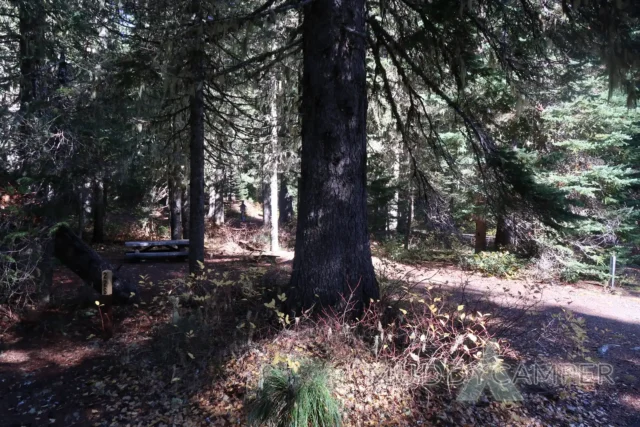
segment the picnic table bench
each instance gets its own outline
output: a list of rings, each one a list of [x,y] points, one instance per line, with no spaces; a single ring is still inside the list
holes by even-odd
[[[184,239],[182,240],[141,241],[125,242],[125,247],[133,249],[125,253],[126,258],[136,260],[140,259],[161,258],[184,258],[188,257],[189,239]]]

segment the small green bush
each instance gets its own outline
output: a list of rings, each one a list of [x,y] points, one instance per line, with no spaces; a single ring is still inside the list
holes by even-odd
[[[431,234],[426,237],[413,239],[409,249],[405,249],[404,244],[404,238],[395,238],[384,241],[380,246],[380,255],[397,262],[410,263],[430,261],[431,262],[451,262],[455,260],[459,253],[463,252],[466,248],[455,239],[451,239],[449,246],[441,244],[443,243]]]
[[[512,253],[505,251],[500,252],[482,252],[466,258],[463,261],[463,266],[467,268],[490,276],[494,276],[504,278],[511,278],[515,277],[524,264]]]
[[[249,421],[251,425],[264,425],[272,427],[335,427],[341,425],[341,415],[339,405],[332,395],[329,383],[329,376],[326,368],[314,362],[305,362],[299,365],[294,362],[284,366],[269,367],[264,377],[256,397],[250,404]]]

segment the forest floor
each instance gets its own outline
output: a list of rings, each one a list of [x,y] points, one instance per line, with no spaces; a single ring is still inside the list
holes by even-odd
[[[467,306],[494,314],[495,335],[509,340],[509,362],[550,366],[562,373],[558,382],[519,386],[525,401],[511,405],[483,399],[475,405],[456,403],[453,397],[408,392],[405,384],[398,384],[384,374],[390,368],[368,354],[366,349],[331,345],[331,339],[303,330],[274,331],[266,327],[245,335],[219,317],[219,324],[209,324],[207,329],[191,323],[176,323],[170,297],[177,289],[174,283],[186,275],[186,262],[124,263],[121,272],[140,279],[141,305],[115,308],[115,335],[110,340],[102,340],[101,321],[91,295],[78,299],[79,280],[62,266],[55,270],[53,304],[36,319],[19,319],[8,311],[0,312],[0,422],[3,426],[83,426],[134,425],[147,426],[246,425],[243,407],[248,391],[256,385],[262,368],[281,353],[341,360],[335,367],[340,380],[336,390],[348,414],[345,424],[354,426],[381,425],[601,425],[640,426],[640,298],[631,291],[607,292],[585,284],[565,285],[483,277],[446,264],[431,263],[409,266],[376,259],[376,268],[382,276],[418,286],[433,286],[436,292]],[[235,246],[210,246],[205,268],[242,282],[247,271],[272,272],[285,281],[293,253],[281,252],[277,266],[257,262]],[[592,375],[565,368],[587,359],[612,366],[613,385]],[[118,245],[96,248],[116,265],[122,263],[123,251]],[[197,310],[180,309],[179,314],[185,322],[197,317]]]

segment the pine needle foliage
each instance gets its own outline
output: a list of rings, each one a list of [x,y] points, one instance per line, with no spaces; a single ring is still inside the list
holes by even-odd
[[[341,414],[339,405],[333,396],[329,382],[329,373],[326,367],[318,363],[309,361],[303,363],[296,369],[289,366],[277,366],[269,367],[264,376],[262,384],[255,398],[250,404],[249,423],[254,426],[283,427],[335,427],[341,425]]]

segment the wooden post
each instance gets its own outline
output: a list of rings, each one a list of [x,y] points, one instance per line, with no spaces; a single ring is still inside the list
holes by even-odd
[[[615,289],[615,283],[616,263],[616,256],[614,252],[611,257],[610,265],[611,281],[611,289]]]
[[[110,339],[113,335],[112,313],[113,291],[113,280],[112,282],[113,275],[111,270],[106,270],[102,272],[102,295],[101,302],[103,305],[101,312],[104,329],[105,339]]]

